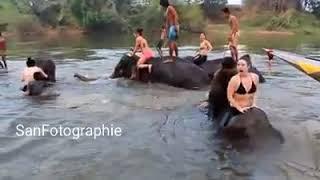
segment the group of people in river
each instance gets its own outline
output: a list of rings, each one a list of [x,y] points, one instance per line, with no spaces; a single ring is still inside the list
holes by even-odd
[[[239,59],[238,61],[238,51],[237,47],[239,42],[239,23],[236,17],[231,14],[228,8],[224,8],[222,11],[227,19],[231,29],[227,39],[229,48],[230,48],[232,58],[237,65],[238,74],[233,77],[230,81],[227,90],[227,97],[232,107],[232,114],[236,115],[236,114],[245,112],[248,109],[255,106],[255,97],[259,80],[257,75],[249,72],[250,65],[247,60]],[[179,17],[177,12],[173,5],[170,4],[168,0],[161,0],[160,5],[165,9],[166,21],[164,25],[162,26],[160,40],[156,47],[161,58],[163,56],[162,47],[166,38],[168,39],[169,53],[170,59],[162,63],[175,63],[175,60],[178,55],[178,50],[177,41],[180,29],[179,24]],[[134,34],[135,36],[135,45],[130,55],[134,55],[138,52],[140,52],[139,59],[137,62],[136,67],[132,74],[131,79],[135,79],[137,74],[141,68],[148,68],[148,72],[151,73],[152,69],[152,65],[147,62],[151,59],[156,56],[143,35],[143,28],[138,28]],[[29,58],[26,62],[26,67],[22,73],[23,91],[28,95],[28,83],[35,81],[35,76],[40,76],[47,78],[47,74],[40,68],[36,66],[35,60]],[[207,38],[204,32],[200,34],[200,47],[196,55],[193,59],[193,64],[200,65],[206,62],[209,52],[212,51],[213,47],[211,43]],[[1,62],[0,64],[3,68],[7,68],[5,57],[6,55],[5,49],[6,50],[5,40],[0,34],[0,56],[2,56],[3,65]]]
[[[160,39],[156,47],[157,50],[161,58],[163,55],[162,46],[164,45],[165,37],[167,37],[168,41],[169,53],[170,59],[163,62],[165,63],[174,62],[176,57],[178,57],[178,48],[177,41],[179,34],[180,29],[179,22],[179,16],[174,6],[170,4],[168,0],[160,0],[160,4],[165,10],[165,24],[161,28],[161,32]],[[148,60],[152,59],[155,55],[151,48],[150,48],[146,39],[143,34],[143,28],[138,28],[135,33],[135,46],[131,54],[131,55],[135,55],[137,52],[141,52],[139,61],[137,63],[137,68],[134,74],[131,79],[135,78],[139,68],[148,68],[151,73],[152,65],[148,64]],[[231,14],[229,8],[226,7],[222,10],[229,23],[231,31],[228,35],[228,45],[231,52],[232,58],[236,61],[238,61],[238,46],[240,34],[239,29],[239,23],[237,18]],[[206,34],[203,31],[200,35],[200,47],[197,53],[193,59],[193,61],[196,65],[200,65],[207,61],[207,57],[209,52],[213,49],[213,47],[209,40],[206,38]]]

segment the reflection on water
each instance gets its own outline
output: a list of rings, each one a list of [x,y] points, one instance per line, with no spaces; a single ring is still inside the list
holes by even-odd
[[[273,125],[282,131],[287,141],[278,152],[257,152],[247,151],[239,152],[216,137],[212,122],[208,121],[207,116],[197,108],[198,103],[205,98],[206,91],[192,91],[170,87],[160,84],[144,84],[122,79],[115,80],[103,79],[89,83],[79,82],[72,77],[75,72],[92,76],[110,75],[115,65],[127,48],[107,49],[102,49],[98,43],[92,46],[93,42],[87,44],[88,48],[78,42],[67,48],[68,43],[60,46],[40,48],[54,57],[57,63],[57,83],[52,90],[61,95],[49,98],[35,98],[25,97],[19,92],[20,82],[20,73],[24,66],[24,56],[26,51],[21,51],[14,56],[9,56],[10,73],[0,75],[0,145],[0,173],[1,179],[151,179],[198,179],[285,179],[285,175],[278,164],[288,159],[293,160],[297,157],[300,162],[310,160],[308,148],[299,147],[299,152],[295,151],[296,145],[305,141],[299,136],[292,136],[300,131],[299,124],[307,120],[319,120],[319,83],[281,61],[276,60],[268,68],[267,57],[257,54],[253,55],[254,63],[263,73],[267,79],[267,83],[261,85],[261,90],[257,104],[266,111]],[[15,137],[17,123],[32,127],[47,124],[54,126],[75,127],[95,127],[104,124],[113,124],[123,129],[123,137],[101,137],[94,140],[90,137],[83,137],[75,141],[70,137]],[[38,43],[31,44],[18,44],[18,49],[24,46],[30,46],[27,55],[37,54]],[[196,48],[191,46],[182,48],[182,55],[193,55]],[[216,52],[210,55],[210,59],[223,56],[224,52]],[[244,53],[253,47],[248,46],[241,49]],[[126,44],[122,47],[130,47]]]

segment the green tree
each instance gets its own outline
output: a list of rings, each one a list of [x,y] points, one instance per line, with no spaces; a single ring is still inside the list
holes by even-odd
[[[203,7],[205,15],[211,19],[215,18],[220,16],[221,13],[221,9],[227,4],[227,0],[204,0],[203,5]]]

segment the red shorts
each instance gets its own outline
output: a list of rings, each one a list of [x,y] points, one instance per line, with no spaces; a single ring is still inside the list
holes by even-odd
[[[152,50],[150,49],[145,49],[147,50],[143,50],[142,55],[146,60],[148,60],[154,57],[154,54]]]

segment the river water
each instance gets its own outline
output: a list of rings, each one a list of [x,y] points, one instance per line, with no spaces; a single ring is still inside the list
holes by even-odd
[[[175,88],[160,84],[144,84],[123,79],[114,80],[104,79],[88,83],[80,82],[72,77],[75,72],[92,76],[109,76],[121,56],[127,51],[129,46],[121,41],[117,44],[97,39],[88,41],[74,40],[71,45],[60,39],[53,42],[24,41],[11,44],[12,50],[9,59],[9,74],[0,74],[0,179],[9,180],[31,179],[96,180],[105,179],[120,180],[133,179],[137,180],[148,179],[200,180],[223,179],[289,179],[281,164],[289,160],[307,164],[315,158],[310,156],[311,152],[300,132],[305,121],[319,121],[320,107],[320,84],[280,60],[276,60],[269,66],[266,57],[259,49],[263,44],[257,47],[255,45],[241,46],[242,53],[250,53],[257,68],[264,73],[267,82],[261,85],[257,104],[267,113],[272,124],[283,133],[286,141],[277,151],[238,151],[224,144],[215,134],[213,124],[197,105],[205,98],[207,91],[193,91]],[[35,55],[39,51],[47,53],[54,57],[57,67],[57,84],[49,90],[59,96],[43,97],[24,97],[20,91],[20,74],[24,67],[25,55]],[[81,137],[77,140],[70,137],[53,137],[46,133],[44,137],[18,137],[16,127],[20,124],[29,127],[39,127],[45,123],[53,127],[99,127],[103,124],[122,128],[122,137]],[[296,44],[295,48],[287,47],[287,49],[306,54],[319,54],[315,44]],[[195,50],[195,46],[188,46],[186,42],[180,51],[181,56],[192,55]],[[223,56],[222,46],[218,46],[216,51],[209,55],[211,59]]]

